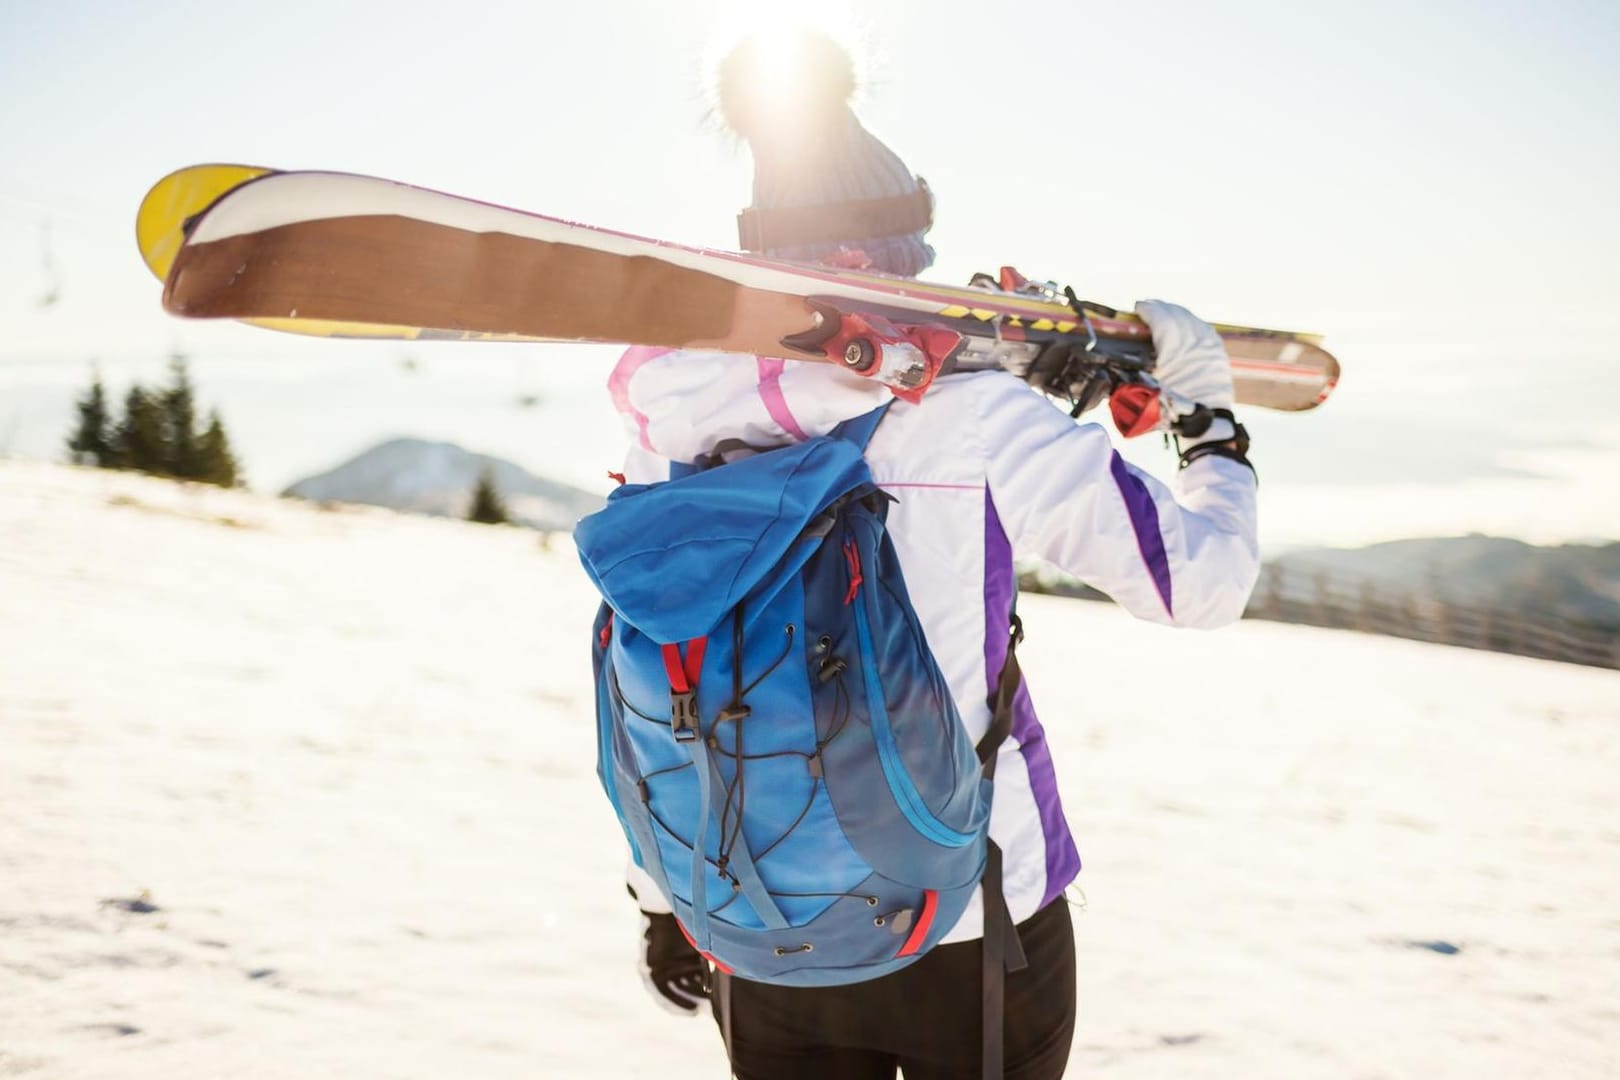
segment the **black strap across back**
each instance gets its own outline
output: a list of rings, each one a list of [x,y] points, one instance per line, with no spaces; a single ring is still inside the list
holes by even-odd
[[[992,839],[988,842],[986,867],[982,882],[984,911],[982,1013],[983,1080],[1001,1080],[1003,1074],[1005,973],[1023,970],[1028,964],[1002,890],[1002,852]],[[1014,700],[1023,679],[1015,651],[1023,636],[1021,621],[1015,613],[1011,615],[1006,658],[989,702],[992,715],[990,727],[975,748],[985,777],[993,780],[1000,746],[1011,732]]]
[[[987,842],[986,867],[981,881],[984,908],[982,1010],[982,1080],[1002,1080],[1004,1068],[1004,1010],[1006,973],[1026,969],[1027,960],[1002,890],[1003,855],[993,840]],[[993,780],[1000,747],[1011,732],[1015,697],[1023,679],[1015,652],[1023,637],[1022,624],[1016,614],[1011,614],[1007,655],[990,699],[991,725],[975,747],[984,778]],[[732,1039],[730,976],[716,971],[714,993],[723,1038],[730,1058]]]

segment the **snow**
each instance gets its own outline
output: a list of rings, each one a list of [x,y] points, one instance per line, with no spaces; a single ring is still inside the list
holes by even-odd
[[[670,1018],[643,994],[634,966],[636,918],[621,886],[622,839],[595,782],[586,638],[594,600],[565,538],[546,546],[533,532],[306,504],[45,464],[0,461],[0,962],[0,1076],[52,1077],[722,1077],[725,1065],[712,1025]],[[1620,785],[1620,674],[1339,632],[1252,622],[1208,635],[1138,624],[1106,605],[1026,597],[1025,669],[1048,726],[1068,811],[1086,861],[1087,911],[1077,914],[1081,1014],[1070,1073],[1122,1077],[1609,1077],[1620,1071]],[[158,909],[143,914],[109,902],[143,896]]]

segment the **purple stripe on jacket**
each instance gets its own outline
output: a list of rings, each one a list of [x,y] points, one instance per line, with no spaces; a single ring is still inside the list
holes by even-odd
[[[1111,471],[1125,503],[1141,555],[1154,582],[1167,614],[1173,615],[1172,582],[1168,558],[1164,545],[1156,507],[1151,494],[1138,476],[1132,473],[1116,450],[1111,458]]]
[[[1060,894],[1080,871],[1080,859],[1062,810],[1053,763],[1048,746],[1025,685],[1020,685],[1014,698],[1011,734],[1017,741],[1027,769],[1045,841],[1046,883],[1041,908]],[[984,646],[988,694],[993,695],[1007,654],[1010,621],[1016,589],[1011,547],[988,488],[985,492],[985,566],[984,589],[986,624]]]

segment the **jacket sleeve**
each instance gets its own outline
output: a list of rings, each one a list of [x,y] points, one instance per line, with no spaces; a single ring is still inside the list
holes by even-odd
[[[670,478],[670,463],[668,459],[638,446],[632,446],[627,452],[623,465],[622,471],[627,483],[653,483],[665,481]]]
[[[981,377],[976,390],[977,424],[991,499],[1015,553],[1040,557],[1105,593],[1136,616],[1161,623],[1209,629],[1240,618],[1259,572],[1255,475],[1242,464],[1210,454],[1178,473],[1175,490],[1125,462],[1113,448],[1108,433],[1097,424],[1078,424],[1015,378],[999,373]]]

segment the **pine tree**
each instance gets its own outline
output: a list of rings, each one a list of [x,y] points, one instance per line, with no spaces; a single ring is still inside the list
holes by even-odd
[[[154,391],[135,383],[125,397],[123,415],[114,421],[106,415],[105,393],[98,377],[79,405],[81,424],[68,443],[71,450],[82,458],[94,458],[96,464],[233,487],[240,483],[240,468],[217,410],[209,412],[207,429],[198,433],[195,394],[183,354],[171,356],[169,385]],[[108,433],[101,435],[102,450],[95,450],[97,423]]]
[[[159,393],[157,400],[161,408],[164,447],[166,451],[164,472],[183,479],[202,479],[202,465],[196,425],[196,410],[194,389],[189,377],[185,355],[177,353],[170,356],[170,384]]]
[[[103,384],[97,371],[86,394],[76,402],[78,413],[78,424],[68,441],[68,448],[74,462],[78,464],[104,466],[111,464],[113,455],[111,443],[111,423]]]
[[[131,388],[125,399],[124,414],[115,427],[111,442],[112,466],[160,474],[165,473],[170,455],[165,443],[162,407],[145,389],[137,384]]]
[[[224,487],[236,487],[239,481],[239,467],[217,411],[210,411],[208,426],[197,441],[197,458],[198,472],[196,478],[204,482]]]
[[[509,522],[508,512],[495,484],[492,470],[487,467],[481,471],[473,493],[468,517],[470,521],[487,524],[504,524]]]

